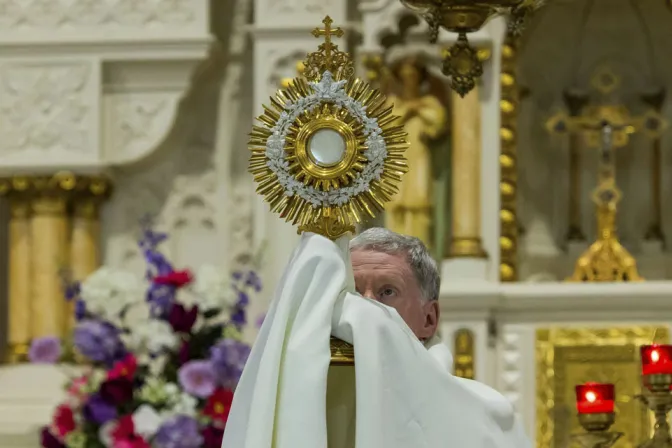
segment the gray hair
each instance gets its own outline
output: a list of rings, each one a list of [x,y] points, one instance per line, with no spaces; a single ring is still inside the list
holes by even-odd
[[[417,238],[399,234],[385,228],[376,227],[366,230],[351,240],[349,245],[350,251],[363,250],[386,253],[392,255],[401,254],[405,256],[420,286],[423,295],[426,300],[438,300],[440,287],[440,276],[436,261],[431,256],[426,246]]]

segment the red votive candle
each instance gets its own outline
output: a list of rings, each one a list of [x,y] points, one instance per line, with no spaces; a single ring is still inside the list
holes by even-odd
[[[641,360],[642,364],[642,375],[663,374],[672,374],[672,345],[656,345],[647,345],[640,347]]]
[[[614,412],[615,389],[613,384],[586,383],[575,387],[577,404],[577,410],[579,414],[610,413]]]

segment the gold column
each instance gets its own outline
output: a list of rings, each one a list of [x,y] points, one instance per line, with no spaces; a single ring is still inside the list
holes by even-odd
[[[71,230],[70,251],[70,267],[73,279],[76,281],[82,281],[99,267],[100,263],[100,241],[99,202],[98,198],[88,197],[75,197],[73,201],[73,210]],[[74,327],[74,303],[69,303],[70,319],[68,319],[70,327]]]
[[[32,331],[32,337],[55,336],[64,336],[68,328],[66,316],[67,307],[63,295],[63,287],[60,275],[63,268],[67,267],[68,249],[68,225],[67,204],[64,195],[56,192],[49,194],[42,194],[34,198],[31,203],[33,215],[31,221],[32,255],[31,253]]]
[[[481,215],[480,185],[481,175],[481,110],[479,98],[479,89],[477,86],[463,98],[453,91],[452,129],[452,239],[448,257],[473,257],[484,258],[488,256],[482,248],[480,219]]]
[[[100,231],[100,226],[98,210],[98,200],[94,198],[75,198],[73,206],[72,229],[70,251],[70,265],[74,279],[79,281],[84,279],[99,267],[100,253],[99,247]]]
[[[31,337],[31,284],[30,271],[31,267],[30,218],[30,205],[25,197],[13,197],[9,202],[10,214],[8,232],[8,260],[9,264],[8,281],[8,342],[9,346],[8,359],[10,363],[22,362],[27,360],[27,355]]]

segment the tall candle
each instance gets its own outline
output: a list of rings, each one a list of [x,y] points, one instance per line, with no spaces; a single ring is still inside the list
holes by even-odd
[[[646,345],[641,347],[640,351],[642,366],[642,375],[663,374],[672,374],[672,345],[656,345]]]
[[[608,413],[613,413],[614,409],[615,389],[613,384],[586,383],[575,387],[577,404],[577,410],[579,414]]]

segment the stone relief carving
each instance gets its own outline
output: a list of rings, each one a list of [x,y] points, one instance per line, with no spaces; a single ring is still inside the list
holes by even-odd
[[[288,78],[295,78],[298,74],[298,69],[297,65],[305,59],[309,51],[314,49],[309,45],[313,42],[307,41],[305,48],[288,48],[290,49],[279,48],[268,51],[265,60],[268,60],[268,75],[266,83],[266,93],[270,94],[278,89],[281,85],[282,80]]]
[[[93,95],[89,96],[87,90],[91,82],[92,66],[84,63],[64,63],[47,64],[10,64],[0,65],[0,143],[0,156],[5,156],[18,151],[39,151],[43,153],[61,153],[66,152],[85,153],[96,150],[96,144],[92,129],[95,129],[96,112],[92,110]]]
[[[252,116],[250,94],[251,75],[238,60],[250,57],[247,47],[238,49],[241,53],[232,65],[229,56],[234,49],[228,48],[223,55],[216,51],[194,71],[190,93],[180,104],[176,118],[160,130],[149,132],[154,136],[170,136],[164,140],[151,163],[121,174],[115,182],[118,187],[105,213],[106,262],[117,265],[134,266],[143,264],[136,243],[139,219],[147,214],[153,215],[157,228],[170,232],[171,238],[164,249],[177,265],[184,266],[205,262],[224,264],[231,260],[244,261],[251,257],[252,209],[253,191],[247,170],[246,135],[240,129],[247,129]],[[125,142],[132,141],[144,152],[147,142],[142,136],[147,125],[144,120],[157,126],[163,114],[176,109],[168,103],[157,111],[154,107],[161,102],[157,95],[156,102],[148,101],[149,94],[141,96],[124,93],[126,106],[131,108],[131,114],[116,106],[110,112],[130,123],[124,125]],[[246,33],[237,21],[221,31],[231,34]],[[219,37],[220,41],[229,45],[242,43],[239,39]],[[178,126],[182,129],[176,136],[174,131]],[[248,2],[244,0],[238,3],[241,7]],[[246,16],[235,14],[241,21]],[[120,131],[120,120],[115,128]],[[223,83],[232,88],[222,88]]]
[[[30,2],[19,2],[12,0],[0,0],[0,26],[23,29],[30,28],[51,28],[61,29],[71,27],[116,26],[136,27],[143,26],[165,26],[190,23],[195,20],[195,8],[197,3],[192,0],[155,0],[151,1],[123,0],[34,0]]]
[[[511,328],[506,328],[503,334],[500,355],[501,368],[500,373],[499,390],[512,404],[515,410],[520,412],[521,408],[521,399],[523,375],[521,369],[522,365],[521,352],[521,346],[525,336],[515,329]]]
[[[280,12],[284,13],[295,12],[305,12],[313,14],[324,14],[328,12],[329,7],[335,0],[268,0],[267,6],[269,11],[275,13]]]
[[[165,135],[172,123],[179,95],[160,93],[140,94],[126,93],[111,95],[107,98],[109,118],[107,130],[108,137],[106,141],[110,145],[106,152],[107,158],[115,161],[133,159],[143,156],[145,151],[155,147]]]

